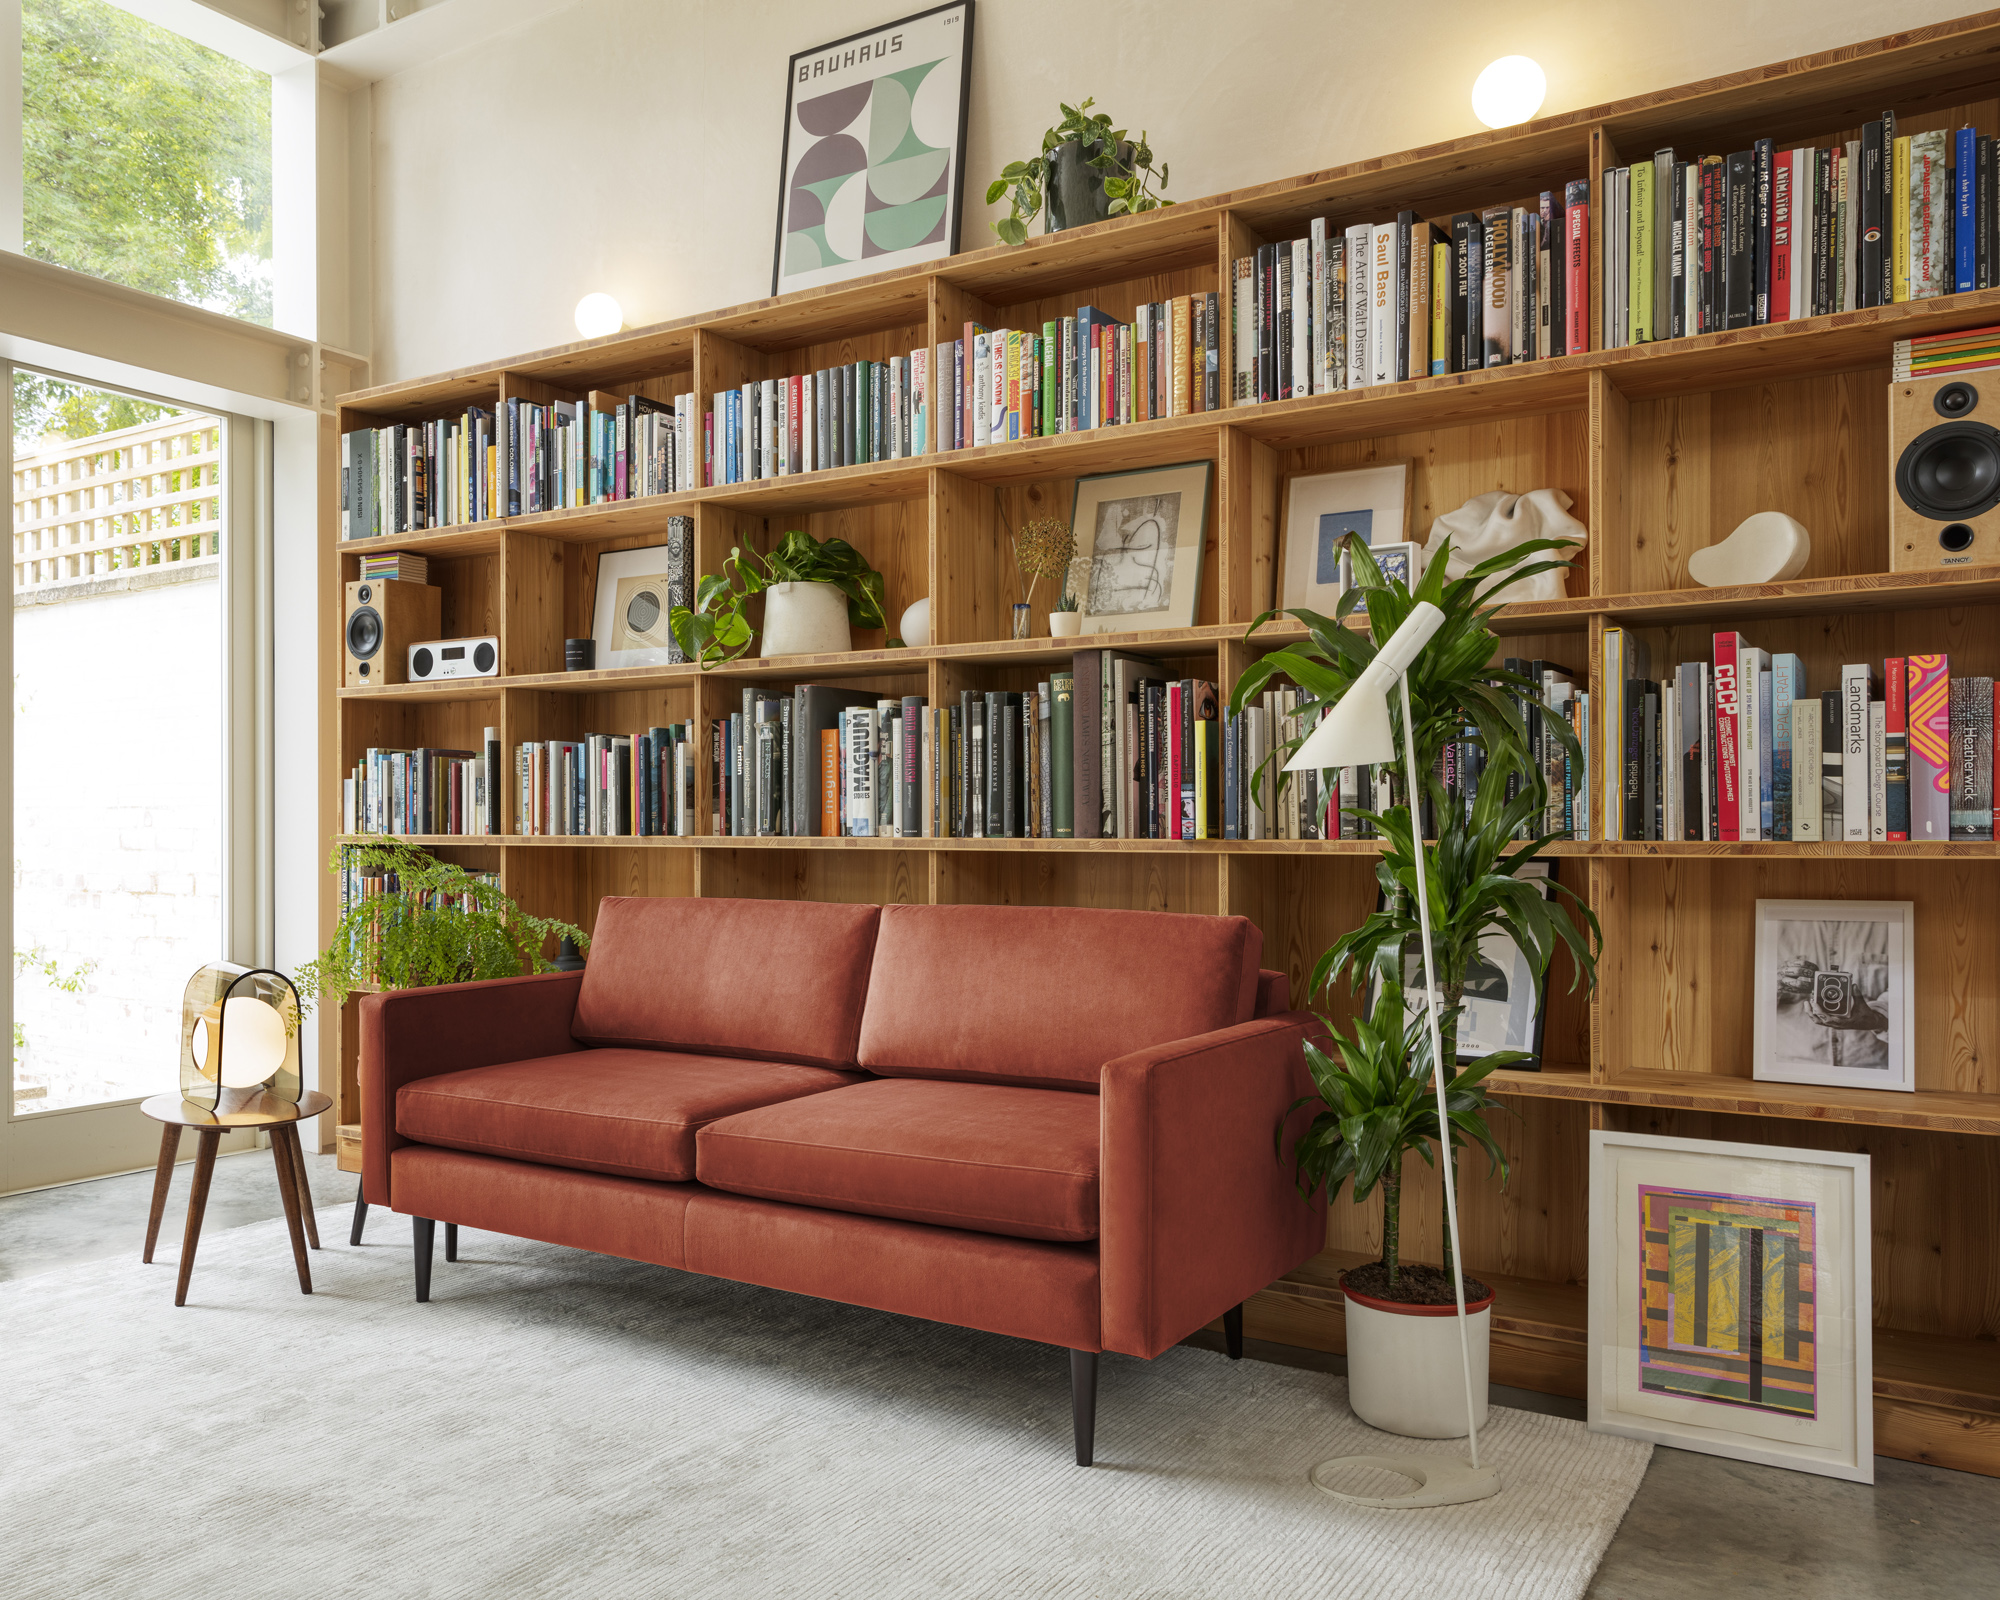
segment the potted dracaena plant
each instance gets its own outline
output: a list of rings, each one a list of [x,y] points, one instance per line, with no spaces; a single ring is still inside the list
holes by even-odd
[[[1263,655],[1241,676],[1231,700],[1237,714],[1275,679],[1290,680],[1305,694],[1297,735],[1281,743],[1260,783],[1286,781],[1281,765],[1316,723],[1315,710],[1338,702],[1421,599],[1440,608],[1444,620],[1407,674],[1412,727],[1390,706],[1399,747],[1412,738],[1438,835],[1426,863],[1451,1145],[1484,1148],[1504,1180],[1507,1170],[1485,1121],[1488,1074],[1520,1057],[1503,1051],[1462,1063],[1456,1038],[1468,971],[1489,936],[1510,939],[1542,978],[1559,947],[1572,957],[1572,986],[1594,983],[1598,924],[1588,904],[1557,882],[1571,915],[1552,905],[1528,867],[1564,833],[1548,828],[1548,779],[1532,752],[1521,705],[1540,699],[1540,685],[1492,664],[1498,642],[1490,623],[1509,586],[1569,563],[1554,557],[1558,541],[1529,541],[1446,581],[1448,545],[1432,553],[1415,588],[1384,576],[1365,543],[1348,536],[1355,581],[1331,618],[1295,609],[1308,637]],[[1348,1304],[1351,1398],[1414,1436],[1453,1437],[1466,1431],[1454,1325],[1436,1309],[1452,1300],[1448,1234],[1441,1271],[1414,1271],[1400,1260],[1401,1151],[1415,1148],[1432,1166],[1439,1136],[1420,1009],[1405,1020],[1405,962],[1413,962],[1421,929],[1415,903],[1417,831],[1399,757],[1390,808],[1363,814],[1384,844],[1376,870],[1382,905],[1329,945],[1310,974],[1308,996],[1319,1001],[1343,978],[1351,990],[1373,989],[1373,1006],[1349,1031],[1329,1025],[1338,1057],[1309,1058],[1323,1107],[1291,1152],[1296,1176],[1305,1193],[1372,1173],[1373,1182],[1357,1182],[1357,1202],[1381,1186],[1385,1201],[1384,1259],[1342,1281]],[[1483,748],[1484,764],[1469,803],[1450,804],[1436,773],[1445,743],[1469,739]],[[1582,755],[1566,721],[1545,716],[1541,726],[1565,759]],[[1473,1329],[1483,1362],[1486,1318],[1483,1308]],[[1468,1281],[1468,1309],[1491,1292]],[[1266,613],[1250,625],[1250,638],[1276,614]],[[1365,601],[1365,629],[1349,625]]]
[[[767,556],[733,547],[719,574],[706,574],[698,582],[695,607],[670,607],[669,629],[685,654],[708,670],[744,655],[756,635],[745,612],[751,599],[762,593],[766,600],[761,656],[842,652],[851,648],[850,626],[887,630],[884,579],[851,544],[834,536],[818,542],[802,530],[791,530]],[[892,636],[886,645],[898,648],[902,641]]]

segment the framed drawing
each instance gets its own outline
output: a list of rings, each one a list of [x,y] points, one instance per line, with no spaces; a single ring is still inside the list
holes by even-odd
[[[598,560],[592,631],[598,669],[679,664],[685,658],[669,632],[668,616],[671,606],[693,604],[693,527],[691,517],[671,517],[667,544],[603,553]]]
[[[1590,1134],[1590,1230],[1588,1419],[1591,1430],[1861,1482],[1873,1482],[1869,1155],[1598,1131]]]
[[[1072,520],[1080,557],[1089,562],[1088,591],[1083,597],[1082,632],[1088,634],[1193,626],[1197,615],[1213,463],[1207,460],[1077,479]]]
[[[1279,542],[1276,602],[1280,609],[1304,608],[1331,617],[1346,583],[1339,542],[1348,531],[1358,535],[1373,548],[1409,542],[1408,524],[1415,460],[1292,478],[1286,480],[1283,534]]]
[[[1481,938],[1478,956],[1468,965],[1457,1035],[1457,1064],[1462,1067],[1498,1050],[1526,1052],[1532,1059],[1514,1064],[1509,1070],[1541,1070],[1546,1020],[1545,999],[1546,973],[1538,974],[1529,958],[1507,933],[1490,929]],[[1404,984],[1407,1016],[1416,1019],[1424,980],[1420,953],[1413,949],[1404,951]],[[1521,879],[1539,883],[1545,900],[1552,901],[1557,897],[1548,860],[1535,860],[1521,869]],[[1378,979],[1371,969],[1367,1000],[1371,1011]]]
[[[1914,1092],[1913,902],[1758,900],[1756,904],[1753,1051],[1753,1075],[1758,1080]]]
[[[955,1],[790,57],[773,282],[773,295],[837,282],[955,254],[958,248],[974,0]]]

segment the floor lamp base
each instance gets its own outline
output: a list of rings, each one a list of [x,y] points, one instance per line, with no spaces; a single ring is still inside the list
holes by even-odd
[[[1498,1493],[1503,1483],[1497,1466],[1472,1467],[1458,1457],[1408,1454],[1404,1455],[1358,1455],[1331,1459],[1317,1464],[1309,1475],[1312,1484],[1326,1494],[1358,1506],[1392,1509],[1441,1507],[1480,1500]],[[1366,1467],[1395,1473],[1413,1480],[1419,1487],[1401,1495],[1367,1496],[1346,1493],[1330,1488],[1322,1478],[1322,1473],[1341,1467]]]

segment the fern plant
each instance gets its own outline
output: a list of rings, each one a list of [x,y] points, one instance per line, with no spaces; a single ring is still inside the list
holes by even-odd
[[[402,841],[388,839],[379,844],[336,847],[330,864],[337,873],[346,866],[384,887],[373,890],[345,911],[327,948],[296,971],[295,984],[303,1006],[319,1000],[336,1007],[359,989],[404,989],[557,970],[545,950],[565,936],[580,950],[588,948],[588,936],[568,922],[528,914],[494,884],[456,864],[437,859]]]

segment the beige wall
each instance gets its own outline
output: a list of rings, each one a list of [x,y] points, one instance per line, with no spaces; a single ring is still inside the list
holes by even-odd
[[[923,7],[880,0],[577,0],[528,25],[379,82],[374,89],[375,382],[387,382],[572,340],[574,302],[592,289],[614,293],[634,326],[753,299],[769,292],[788,56]],[[1478,131],[1467,97],[1477,71],[1500,54],[1532,54],[1548,72],[1548,112],[1563,111],[1966,14],[1968,0],[1722,0],[1334,5],[1301,0],[979,1],[976,15],[962,248],[991,242],[983,187],[1005,162],[1033,152],[1060,99],[1092,93],[1128,127],[1145,127],[1172,170],[1171,196],[1190,198]]]

